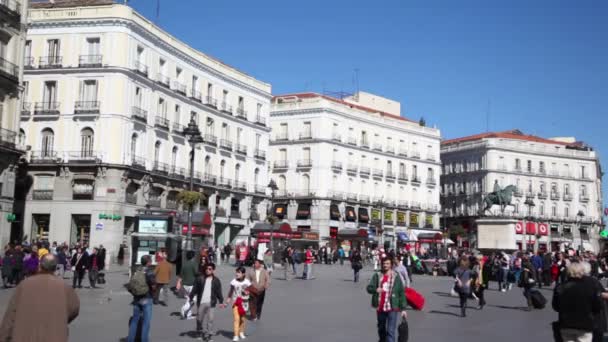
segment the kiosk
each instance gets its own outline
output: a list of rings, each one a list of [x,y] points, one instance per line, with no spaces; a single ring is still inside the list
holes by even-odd
[[[153,264],[156,264],[155,255],[159,249],[165,248],[168,261],[175,262],[180,254],[181,236],[174,235],[173,215],[161,213],[157,215],[153,214],[145,214],[136,216],[134,233],[131,234],[131,261],[130,268],[131,272],[138,266],[143,255],[151,255]]]

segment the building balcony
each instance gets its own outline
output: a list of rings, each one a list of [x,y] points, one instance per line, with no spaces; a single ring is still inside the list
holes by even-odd
[[[278,160],[274,162],[273,167],[276,170],[283,170],[288,169],[289,165],[289,162],[286,160]]]
[[[167,199],[166,204],[166,208],[169,209],[177,210],[178,208],[178,204],[177,200],[173,199]]]
[[[14,147],[16,142],[17,134],[16,132],[4,128],[0,128],[0,145],[7,145],[11,147]]]
[[[527,168],[525,171],[525,172],[530,174],[534,174],[534,169],[532,168]]]
[[[371,200],[369,195],[360,194],[359,197],[359,201],[363,203],[370,204],[371,204]]]
[[[34,57],[25,57],[24,60],[24,69],[30,69],[30,70],[35,68],[34,61],[35,60]]]
[[[399,173],[397,178],[398,178],[399,183],[400,182],[406,182],[408,181],[408,177],[406,173]]]
[[[131,117],[132,119],[140,121],[144,123],[147,123],[147,111],[142,109],[142,108],[135,106],[133,106],[132,109]]]
[[[538,174],[542,175],[546,175],[547,174],[546,169],[542,168],[540,170],[539,168]]]
[[[19,81],[18,80],[19,74],[19,70],[18,66],[1,57],[0,58],[0,72],[6,77],[10,79],[15,82]],[[0,4],[3,1],[7,1],[5,0],[0,0]]]
[[[590,201],[590,197],[588,195],[584,194],[580,194],[579,197],[579,201],[582,202],[588,202]]]
[[[137,204],[137,194],[135,193],[128,193],[128,191],[125,195],[125,202],[131,204]]]
[[[360,144],[361,147],[369,149],[370,147],[370,145],[368,141],[366,140],[362,140],[361,139]]]
[[[360,175],[365,175],[369,176],[370,174],[370,168],[368,167],[362,167],[364,166],[360,167],[359,171]]]
[[[32,199],[35,200],[53,200],[53,190],[33,190],[32,195]]]
[[[394,181],[396,179],[396,175],[392,170],[391,172],[390,170],[386,172],[386,179],[389,181]]]
[[[531,199],[535,198],[536,195],[537,194],[532,191],[527,191],[525,195],[526,198],[531,198]]]
[[[434,161],[433,162],[437,160],[437,158],[433,155],[427,155],[426,160],[430,161]]]
[[[169,120],[165,118],[160,116],[156,116],[155,119],[155,127],[168,131],[170,127],[170,122]]]
[[[275,137],[275,141],[288,141],[289,139],[288,134],[286,133],[278,133]]]
[[[331,198],[337,200],[343,200],[344,198],[344,193],[339,191],[328,191],[328,198]]]
[[[232,180],[224,177],[219,177],[217,183],[220,187],[227,188],[229,189],[232,188]]]
[[[298,160],[297,163],[297,167],[300,168],[308,168],[312,167],[312,160],[310,159],[304,159],[302,160]]]
[[[338,133],[333,133],[332,136],[332,140],[334,141],[341,142],[342,140],[342,138],[340,134]]]
[[[132,167],[140,169],[145,170],[146,160],[144,157],[138,156],[133,156],[131,160],[131,165]]]
[[[415,186],[419,186],[421,184],[421,180],[417,176],[413,176],[411,180],[411,184]]]
[[[100,101],[76,101],[74,107],[74,113],[77,114],[99,114],[100,110]]]
[[[161,174],[168,175],[170,170],[170,166],[168,164],[156,161],[153,164],[152,172]]]
[[[147,200],[147,204],[151,207],[156,208],[160,208],[161,206],[161,199],[157,197],[153,197],[155,198],[150,198]]]
[[[550,199],[553,200],[559,200],[560,196],[559,192],[551,192],[550,195]]]
[[[427,178],[426,183],[427,187],[432,188],[434,188],[437,184],[437,180],[434,178]]]
[[[303,132],[299,134],[299,140],[308,140],[312,139],[312,132]]]
[[[265,160],[266,158],[266,151],[259,149],[255,149],[254,152],[254,157],[257,159]]]
[[[420,159],[420,152],[416,151],[413,151],[411,154],[411,158],[418,159]]]
[[[265,126],[264,127],[267,125],[266,122],[266,118],[258,114],[259,115],[256,115],[255,123],[261,126]]]
[[[358,199],[358,195],[355,193],[347,193],[346,195],[346,199],[349,201],[357,201]]]
[[[375,177],[383,177],[384,175],[384,174],[383,170],[379,169],[373,169],[372,174]]]
[[[242,108],[238,108],[237,106],[236,113],[236,117],[240,119],[246,120],[248,119],[248,115],[247,111]]]
[[[173,178],[181,179],[185,179],[186,177],[186,171],[184,167],[171,166],[169,173]]]
[[[81,151],[68,151],[64,153],[67,157],[69,162],[74,163],[96,163],[101,162],[102,159],[99,152],[90,150],[83,150]]]
[[[173,83],[173,88],[175,92],[184,96],[187,96],[187,86],[181,82],[175,81]]]
[[[29,118],[31,115],[32,103],[30,102],[22,102],[21,115],[22,118]]]
[[[170,88],[170,78],[167,76],[161,73],[158,73],[156,79],[159,84],[167,88]]]
[[[347,167],[347,172],[352,173],[356,173],[358,170],[358,166],[353,164],[348,164]]]
[[[220,139],[220,148],[224,149],[225,150],[232,151],[233,147],[233,145],[232,141],[225,139]]]
[[[204,142],[209,145],[216,146],[217,146],[217,137],[211,134],[205,134],[204,137]]]
[[[331,166],[333,170],[338,171],[342,171],[342,163],[338,161],[332,161],[332,166]]]
[[[82,68],[87,68],[102,67],[103,63],[103,55],[80,55],[79,58],[79,67]]]
[[[347,142],[347,144],[355,146],[357,145],[356,138],[352,137],[348,137]]]
[[[14,21],[18,22],[20,21],[21,11],[21,3],[15,0],[0,0],[0,11],[4,12],[8,15],[12,17]]]
[[[265,194],[267,188],[265,186],[261,185],[255,185],[254,190],[255,193],[258,194]]]
[[[226,102],[221,102],[220,107],[220,111],[227,113],[231,115],[233,114],[233,110],[232,106],[231,106]]]
[[[216,109],[218,108],[217,101],[216,99],[210,96],[207,96],[205,99],[205,105],[207,105]]]
[[[182,135],[183,137],[184,133],[185,126],[180,124],[176,122],[175,122],[173,123],[172,124],[172,132],[173,134]]]
[[[236,181],[235,179],[233,189],[243,191],[247,191],[247,183],[242,181]]]
[[[62,56],[47,56],[43,57],[39,57],[39,68],[42,69],[47,69],[62,68]]]
[[[407,157],[408,153],[407,154],[407,149],[401,148],[399,148],[398,153],[398,155],[403,157]]]
[[[237,144],[236,143],[235,148],[236,153],[243,155],[247,155],[247,145]]]
[[[202,178],[202,182],[206,184],[214,185],[217,184],[217,178],[216,176],[209,173],[204,173]]]
[[[60,157],[59,159],[58,156],[57,152],[50,150],[44,150],[42,151],[32,151],[30,158],[30,162],[33,164],[39,164],[56,163],[60,161]]]
[[[514,169],[514,171],[520,173],[524,171],[522,169],[521,166],[515,166]]]
[[[38,102],[35,104],[34,115],[39,116],[58,116],[60,113],[60,102]]]
[[[539,192],[537,195],[539,199],[547,199],[548,197],[548,193],[546,192]]]
[[[375,143],[373,146],[373,150],[381,152],[383,151],[382,144]]]
[[[143,63],[139,61],[135,61],[134,64],[134,71],[146,77],[148,77],[149,73],[149,69],[148,66]]]
[[[198,102],[202,102],[202,96],[200,92],[201,91],[195,90],[197,89],[192,89],[190,94],[190,98]]]
[[[389,153],[394,154],[395,152],[395,150],[393,146],[387,146],[386,148],[386,152]]]

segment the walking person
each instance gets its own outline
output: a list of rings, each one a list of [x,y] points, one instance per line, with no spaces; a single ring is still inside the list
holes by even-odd
[[[245,332],[246,326],[246,314],[249,308],[248,301],[249,303],[249,291],[248,289],[251,285],[250,281],[246,278],[246,270],[242,265],[236,268],[236,276],[230,283],[230,289],[226,300],[227,304],[233,303],[232,305],[233,319],[233,330],[234,334],[233,341],[238,341],[246,338]]]
[[[396,331],[397,323],[400,314],[403,320],[407,318],[406,307],[407,303],[405,295],[405,290],[401,279],[393,270],[393,260],[389,258],[384,258],[381,262],[381,272],[374,272],[371,280],[367,287],[367,292],[372,295],[371,303],[373,308],[376,309],[378,336],[381,342],[396,342]]]
[[[543,270],[542,274],[543,282],[546,287],[551,286],[552,280],[551,274],[551,270],[553,263],[553,258],[551,252],[546,252],[543,256]]]
[[[399,256],[395,258],[397,261],[394,270],[400,276],[403,283],[404,288],[409,288],[410,286],[410,280],[408,272],[403,262],[403,256]]]
[[[85,253],[82,248],[78,248],[76,252],[72,257],[71,262],[73,274],[73,288],[82,288],[82,281],[84,277],[86,271],[87,265],[87,257]]]
[[[165,251],[161,250],[159,257],[159,261],[155,269],[156,280],[156,284],[154,298],[154,304],[160,304],[164,306],[168,306],[169,292],[169,284],[171,279],[172,271],[172,266],[167,260]],[[160,296],[162,291],[163,295],[163,300],[159,301]]]
[[[149,333],[152,317],[153,295],[155,292],[155,274],[152,265],[152,259],[150,255],[143,255],[141,258],[141,265],[133,274],[127,286],[128,291],[133,295],[133,300],[131,304],[133,305],[133,313],[129,325],[129,334],[127,338],[127,342],[149,342]],[[138,328],[141,320],[141,330],[138,334]],[[139,335],[140,339],[136,339]]]
[[[80,305],[79,299],[74,290],[65,285],[64,281],[54,275],[57,267],[57,258],[51,253],[47,253],[41,258],[39,273],[23,281],[16,289],[9,303],[0,328],[0,341],[39,341],[68,342],[68,325],[78,316]]]
[[[520,278],[518,283],[519,287],[523,288],[523,294],[526,299],[527,303],[527,311],[531,311],[533,307],[531,295],[531,291],[534,287],[536,282],[535,267],[530,261],[527,256],[524,256],[522,261],[521,272]]]
[[[284,279],[288,281],[291,280],[290,274],[291,272],[291,265],[293,262],[293,251],[291,247],[292,246],[288,246],[283,250],[282,255],[282,261],[284,272]]]
[[[466,312],[467,300],[470,295],[471,274],[470,267],[469,258],[462,256],[459,262],[459,267],[455,271],[455,289],[459,296],[461,313],[461,317],[466,317]]]
[[[312,273],[312,269],[315,258],[313,253],[312,246],[309,246],[305,252],[304,259],[304,269],[302,279],[308,280],[313,279]]]
[[[255,288],[255,293],[250,294],[251,300],[250,298],[251,315],[253,320],[255,321],[260,319],[265,299],[266,291],[269,288],[271,280],[270,281],[270,276],[264,268],[261,260],[255,260],[254,263],[254,270],[248,273],[247,277],[253,288]]]
[[[99,272],[102,262],[97,248],[93,248],[92,253],[87,259],[87,265],[86,269],[88,270],[88,276],[91,289],[92,288],[96,288],[98,277]]]
[[[181,271],[177,281],[176,287],[178,291],[183,288],[185,294],[186,302],[181,308],[180,315],[182,319],[192,319],[193,317],[192,312],[191,299],[191,294],[196,280],[199,272],[198,271],[199,267],[196,258],[194,258],[196,252],[192,251],[187,251],[186,256],[187,260],[181,268],[180,272]]]
[[[345,252],[342,246],[341,245],[338,249],[338,258],[340,262],[341,267],[342,266],[344,265],[345,253]]]
[[[353,270],[354,274],[354,281],[356,284],[359,280],[359,273],[362,268],[363,268],[362,263],[362,259],[360,251],[357,249],[355,249],[351,256],[351,266]]]
[[[2,260],[2,279],[4,288],[8,288],[10,284],[12,284],[13,269],[15,262],[14,258],[15,258],[13,251],[10,245],[6,245],[4,256]]]
[[[484,259],[482,255],[477,255],[475,262],[472,268],[472,280],[473,288],[472,288],[474,296],[477,297],[479,306],[478,307],[479,310],[482,310],[486,303],[485,298],[485,290],[487,286],[487,276],[485,272],[487,269],[485,265]]]
[[[57,268],[56,275],[63,279],[68,265],[67,266],[68,262],[67,250],[65,246],[59,246],[57,249],[57,255],[56,253],[58,263]]]
[[[542,289],[543,281],[542,277],[543,273],[544,265],[543,255],[542,251],[538,251],[537,255],[532,256],[531,261],[533,268],[534,266],[535,281],[538,287]]]
[[[192,304],[196,295],[197,315],[197,331],[201,333],[201,340],[208,342],[213,342],[212,338],[216,333],[213,326],[214,322],[214,309],[219,302],[219,308],[225,308],[220,279],[214,275],[216,266],[212,263],[203,266],[204,274],[197,276],[192,289],[187,298]]]

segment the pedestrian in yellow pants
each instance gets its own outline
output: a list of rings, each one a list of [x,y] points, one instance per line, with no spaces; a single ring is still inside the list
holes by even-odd
[[[233,322],[234,336],[243,336],[245,332],[246,326],[246,319],[245,315],[241,316],[239,314],[237,306],[233,306]]]

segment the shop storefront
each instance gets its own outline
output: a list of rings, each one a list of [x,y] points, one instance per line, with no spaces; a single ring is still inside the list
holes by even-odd
[[[193,247],[196,251],[202,246],[209,246],[210,233],[212,222],[212,218],[208,210],[198,211],[192,213],[192,225]],[[176,222],[181,228],[181,232],[184,237],[188,234],[188,212],[179,212],[176,216]],[[218,225],[216,225],[216,238],[214,242],[218,244],[217,236],[221,235],[224,236],[224,234],[218,234]],[[223,246],[223,243],[219,245]]]
[[[383,225],[383,244],[385,249],[392,249],[396,248],[396,238],[394,222],[394,212],[391,210],[384,210]]]
[[[314,250],[319,248],[319,233],[317,232],[307,231],[303,232],[299,231],[297,232],[292,232],[290,244],[297,250],[303,250],[311,246]]]
[[[347,206],[345,209],[345,218],[344,227],[346,228],[353,229],[357,228],[357,215],[353,206]]]
[[[338,240],[340,244],[348,255],[351,250],[355,248],[360,248],[365,245],[368,240],[369,236],[369,231],[364,228],[353,229],[349,228],[345,228],[338,231]]]
[[[250,229],[250,237],[255,240],[255,244],[258,244],[258,249],[261,245],[262,249],[270,248],[271,239],[273,243],[273,249],[280,251],[293,239],[296,232],[293,231],[291,226],[286,222],[280,222],[272,225],[265,222],[258,222]],[[275,263],[280,257],[280,253],[275,253]]]

